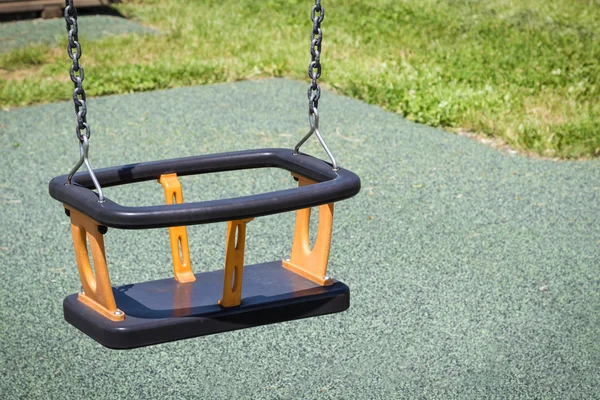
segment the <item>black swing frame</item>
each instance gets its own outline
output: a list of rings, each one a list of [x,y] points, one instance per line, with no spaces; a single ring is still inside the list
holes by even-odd
[[[99,203],[97,193],[91,190],[95,186],[88,172],[74,174],[73,183],[69,186],[66,175],[55,177],[49,184],[50,196],[64,204],[74,208],[103,225],[121,229],[145,229],[210,223],[244,219],[280,213],[317,206],[350,198],[360,192],[360,180],[357,175],[343,168],[333,171],[330,163],[302,153],[296,154],[290,149],[273,148],[231,152],[132,164],[95,170],[96,176],[102,188],[156,179],[164,174],[175,173],[180,176],[269,167],[281,168],[318,182],[312,185],[235,198],[178,204],[135,207],[122,206],[108,199]]]
[[[118,306],[128,315],[122,322],[111,321],[79,301],[78,294],[67,295],[63,304],[65,320],[104,346],[115,349],[128,349],[251,327],[340,312],[349,308],[349,287],[335,279],[330,286],[320,286],[282,267],[281,261],[245,266],[244,299],[239,307],[223,308],[216,303],[223,271],[213,271],[196,274],[197,282],[180,284],[171,278],[114,287],[112,291]],[[68,175],[55,177],[49,184],[50,195],[68,207],[77,210],[104,226],[125,229],[145,229],[209,223],[244,219],[302,209],[331,203],[352,197],[360,191],[360,178],[350,171],[342,168],[334,171],[331,164],[303,153],[295,154],[292,149],[275,148],[240,151],[126,165],[96,170],[97,180],[105,187],[157,179],[162,175],[174,173],[178,176],[271,167],[285,169],[294,175],[307,178],[316,183],[290,189],[229,199],[155,206],[127,207],[116,204],[106,197],[104,202],[100,202],[89,172],[81,172],[74,175],[72,184],[68,184]],[[168,309],[163,307],[182,295],[187,296],[189,304],[186,308]]]

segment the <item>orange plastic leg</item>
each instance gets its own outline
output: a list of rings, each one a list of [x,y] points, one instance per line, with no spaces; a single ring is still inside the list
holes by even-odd
[[[172,256],[174,273],[175,279],[181,283],[194,282],[196,279],[191,268],[191,263],[186,226],[169,227],[170,244]],[[163,187],[167,204],[179,204],[183,203],[182,188],[176,174],[165,174],[160,177],[159,182]]]
[[[246,224],[252,220],[252,218],[248,219],[232,221],[228,223],[226,256],[224,276],[223,295],[221,300],[217,303],[224,307],[231,307],[240,305],[241,301],[243,273],[246,229]]]
[[[83,292],[78,294],[79,300],[105,317],[113,321],[120,321],[125,319],[125,314],[117,308],[112,290],[106,262],[103,235],[98,231],[99,226],[97,222],[77,211],[66,207],[70,210],[71,227],[76,259],[81,281]],[[87,245],[88,240],[91,249],[94,271],[90,263]]]
[[[311,213],[310,208],[298,210],[296,214],[296,223],[291,255],[289,260],[284,260],[282,263],[283,267],[322,286],[327,286],[332,284],[333,280],[327,276],[327,267],[330,250],[332,230],[334,205],[333,203],[323,205],[319,206],[319,216],[318,229],[315,243],[312,249],[310,248],[309,233],[309,228]],[[295,176],[299,182],[299,186],[303,186],[315,183],[315,182],[301,176]]]

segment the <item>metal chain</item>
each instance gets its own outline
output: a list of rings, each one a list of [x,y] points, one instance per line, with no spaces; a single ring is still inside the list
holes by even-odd
[[[72,184],[72,177],[84,163],[97,190],[100,203],[105,200],[101,187],[88,160],[89,140],[91,133],[86,116],[87,112],[86,95],[82,83],[84,79],[84,69],[79,63],[81,55],[81,48],[78,37],[77,12],[72,0],[65,0],[64,14],[68,36],[67,54],[73,63],[70,69],[70,77],[74,85],[73,98],[77,120],[76,133],[80,147],[80,159],[68,175],[68,183]],[[311,43],[310,47],[311,59],[308,70],[308,76],[312,79],[307,94],[309,101],[309,120],[311,128],[308,134],[295,146],[294,154],[298,154],[303,143],[314,133],[325,150],[332,162],[333,171],[339,169],[336,160],[319,132],[319,123],[318,104],[321,92],[318,82],[322,69],[320,61],[322,38],[321,22],[323,21],[325,13],[324,9],[321,5],[321,0],[316,0],[311,12],[311,19],[313,26],[311,33]]]
[[[321,75],[322,69],[320,61],[321,49],[322,40],[323,36],[321,28],[321,23],[324,19],[325,13],[324,9],[321,5],[321,0],[315,0],[315,4],[311,11],[311,20],[313,23],[313,28],[311,32],[311,43],[310,45],[311,61],[308,68],[308,75],[312,82],[308,89],[307,95],[309,100],[309,114],[312,114],[314,109],[318,107],[318,102],[320,98],[321,91],[317,81]]]
[[[70,77],[74,85],[73,99],[77,121],[76,130],[76,135],[79,141],[80,151],[80,159],[68,175],[68,183],[72,185],[72,180],[73,176],[84,162],[87,169],[98,192],[100,202],[104,202],[104,196],[100,185],[88,160],[88,154],[89,140],[91,133],[90,128],[86,117],[87,113],[86,94],[82,84],[84,77],[84,70],[79,61],[81,54],[81,48],[78,37],[77,11],[72,0],[65,0],[64,18],[65,18],[68,37],[67,53],[72,62],[70,69]]]
[[[313,26],[311,33],[311,43],[310,47],[311,59],[308,70],[308,75],[311,80],[311,84],[308,89],[307,95],[309,100],[309,116],[310,130],[298,143],[295,147],[293,154],[298,155],[300,148],[314,133],[331,161],[333,170],[338,171],[339,167],[335,158],[325,142],[319,130],[319,122],[318,103],[320,98],[321,92],[318,80],[321,75],[322,69],[320,61],[322,40],[323,36],[321,28],[321,23],[324,19],[325,13],[324,9],[321,5],[321,0],[315,0],[315,4],[311,11],[311,19]]]

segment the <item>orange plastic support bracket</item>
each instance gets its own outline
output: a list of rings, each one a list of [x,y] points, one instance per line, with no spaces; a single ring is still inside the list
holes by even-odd
[[[178,283],[183,283],[194,282],[196,279],[192,271],[187,232],[186,226],[169,227],[170,244],[173,263],[174,276]],[[163,187],[167,204],[179,204],[183,203],[182,187],[177,175],[173,173],[161,175],[158,181]]]
[[[224,276],[223,294],[222,299],[218,301],[218,304],[224,307],[231,307],[240,305],[241,301],[243,276],[245,243],[246,233],[246,224],[254,218],[249,219],[229,221],[227,233],[227,243]]]
[[[75,255],[83,291],[78,294],[78,299],[86,305],[112,321],[120,321],[125,319],[125,314],[117,308],[112,290],[107,267],[103,236],[99,230],[99,224],[95,221],[76,210],[65,206],[69,210]],[[93,269],[89,257],[87,245],[88,241],[92,253]]]
[[[327,266],[329,257],[331,242],[333,220],[334,202],[318,206],[319,217],[317,234],[313,248],[310,247],[309,230],[311,212],[310,208],[303,209],[296,211],[296,223],[291,255],[289,260],[284,260],[282,263],[283,267],[322,286],[327,286],[332,284],[333,280],[327,276]],[[294,175],[298,180],[299,186],[303,186],[316,183],[315,182],[302,176]]]

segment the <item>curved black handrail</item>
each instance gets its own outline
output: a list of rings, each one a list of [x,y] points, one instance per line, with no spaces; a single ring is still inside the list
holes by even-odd
[[[144,229],[209,223],[243,219],[279,213],[316,206],[346,199],[355,196],[360,190],[360,179],[356,174],[342,168],[334,172],[329,163],[305,154],[294,155],[292,149],[258,149],[133,164],[96,170],[96,175],[102,187],[113,186],[157,179],[164,174],[175,173],[180,176],[247,169],[271,167],[281,168],[313,180],[316,184],[289,189],[235,198],[168,205],[133,207],[122,206],[107,199],[102,203],[98,202],[98,195],[91,190],[94,186],[88,172],[80,172],[73,177],[73,185],[67,184],[67,175],[54,178],[49,185],[50,196],[62,203],[79,211],[103,225],[124,229]]]

